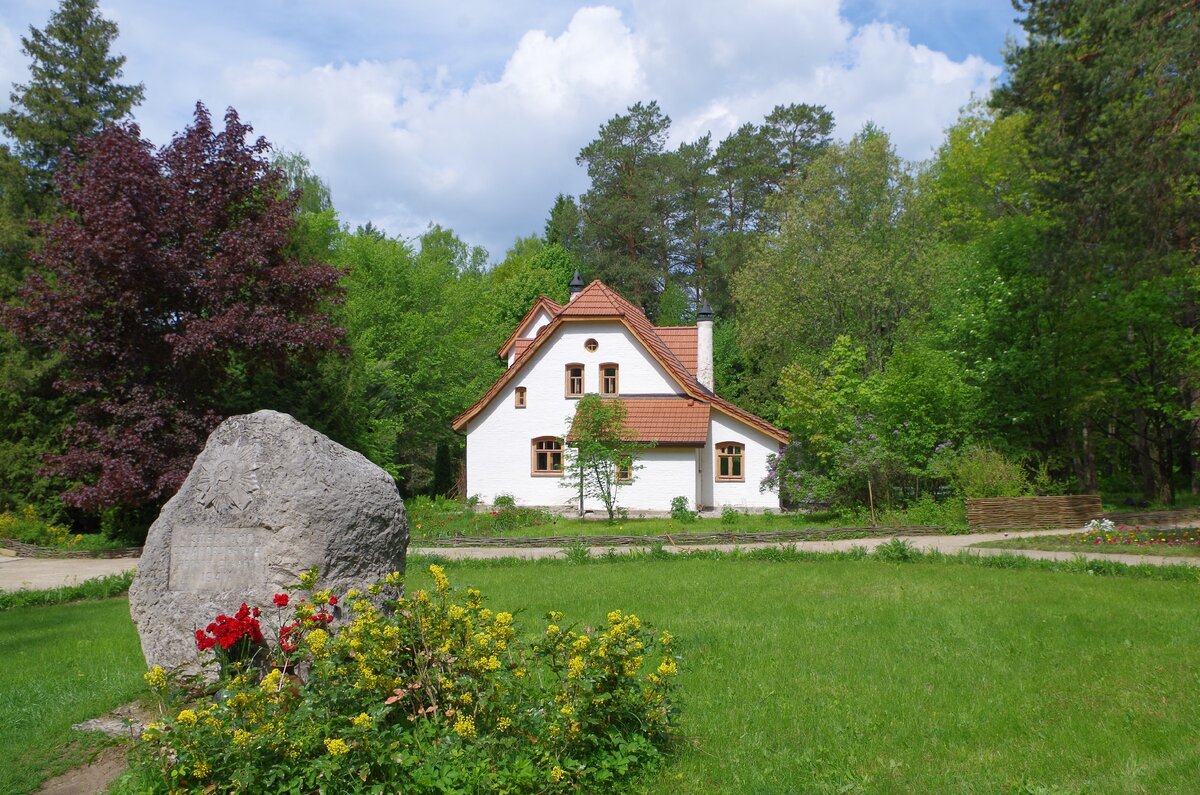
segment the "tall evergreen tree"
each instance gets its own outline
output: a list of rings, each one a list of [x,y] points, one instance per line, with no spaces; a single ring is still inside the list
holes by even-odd
[[[694,142],[681,144],[668,158],[666,169],[670,218],[670,248],[671,268],[675,275],[675,280],[700,301],[715,278],[712,267],[718,229],[717,205],[719,200],[710,135],[706,134]]]
[[[118,32],[116,23],[99,16],[97,0],[64,0],[43,31],[32,27],[28,36],[22,38],[22,52],[31,59],[29,83],[15,85],[10,95],[11,108],[0,115],[0,127],[12,142],[12,154],[27,171],[33,197],[49,195],[60,152],[72,149],[78,137],[97,133],[104,125],[122,118],[143,99],[144,86],[119,84],[125,57],[108,52]]]
[[[667,254],[667,206],[664,153],[670,120],[653,101],[648,104],[638,103],[630,107],[625,115],[616,115],[601,127],[598,137],[581,150],[576,163],[586,166],[592,186],[580,199],[583,218],[583,241],[591,276],[602,279],[642,306],[654,307],[669,278],[670,263]]]

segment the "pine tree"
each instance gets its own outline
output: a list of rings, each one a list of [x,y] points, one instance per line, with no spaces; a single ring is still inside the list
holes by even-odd
[[[10,96],[11,108],[0,115],[0,128],[13,141],[12,154],[28,172],[30,193],[35,197],[49,196],[52,188],[52,175],[57,168],[59,155],[65,149],[73,149],[78,136],[95,134],[106,124],[122,118],[144,98],[144,86],[119,84],[126,57],[110,54],[110,46],[118,34],[117,24],[98,15],[96,0],[64,0],[43,31],[31,27],[29,37],[22,37],[22,52],[31,59],[29,83],[15,84]]]

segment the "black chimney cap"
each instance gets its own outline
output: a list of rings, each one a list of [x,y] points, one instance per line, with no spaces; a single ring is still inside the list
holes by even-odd
[[[578,271],[576,271],[569,285],[569,291],[573,294],[577,293],[583,290],[584,286],[584,282]]]
[[[713,312],[706,299],[697,313],[697,322],[712,322],[714,318],[714,314]]]

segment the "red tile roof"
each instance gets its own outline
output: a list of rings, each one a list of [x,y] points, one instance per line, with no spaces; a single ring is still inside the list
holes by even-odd
[[[708,403],[685,397],[641,397],[622,399],[627,411],[625,424],[636,434],[635,441],[656,443],[662,445],[691,445],[702,446],[707,442],[710,408]]]
[[[555,315],[550,323],[542,329],[525,349],[525,353],[536,351],[553,336],[553,331],[564,323],[601,317],[607,317],[621,320],[676,381],[686,396],[709,404],[712,408],[737,419],[782,443],[788,442],[787,432],[717,396],[697,381],[694,370],[689,370],[675,351],[659,334],[643,312],[596,279]],[[452,427],[460,431],[513,379],[531,357],[521,355],[477,402],[453,420]],[[522,325],[531,317],[536,304],[522,320]],[[680,352],[687,354],[686,345],[680,344]],[[506,343],[500,355],[504,355],[510,342]],[[543,297],[538,300],[554,303]]]
[[[508,351],[540,308],[545,308],[551,319],[563,309],[562,305],[544,296],[539,296],[534,303],[521,319],[514,330],[504,342],[497,352],[497,356],[507,359]]]
[[[695,326],[655,326],[654,331],[667,345],[681,362],[693,375],[697,374],[698,361],[697,344],[697,331]]]

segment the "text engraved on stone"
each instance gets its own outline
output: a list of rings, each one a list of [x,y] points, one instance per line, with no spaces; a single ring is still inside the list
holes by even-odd
[[[262,547],[264,539],[261,530],[238,528],[177,527],[172,534],[170,554],[169,589],[173,591],[208,592],[249,588],[263,582],[266,574],[265,558]]]

